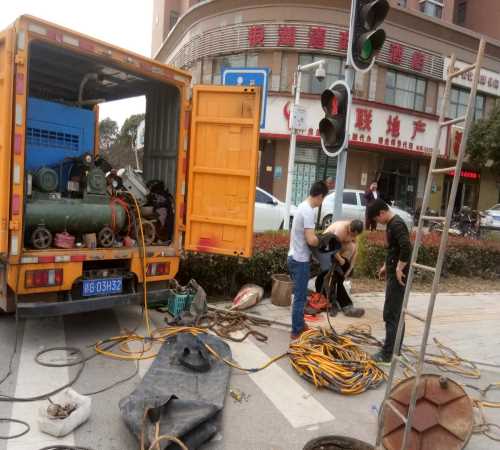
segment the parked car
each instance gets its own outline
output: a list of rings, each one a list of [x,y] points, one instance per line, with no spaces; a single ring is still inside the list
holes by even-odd
[[[499,203],[486,210],[482,212],[481,225],[482,228],[496,230],[500,230],[500,203]]]
[[[254,222],[254,231],[259,232],[283,229],[285,213],[285,203],[279,200],[269,193],[262,189],[257,187],[256,192]],[[292,220],[296,207],[292,205],[290,211],[290,223]]]
[[[343,196],[342,219],[350,220],[357,219],[365,221],[365,213],[366,205],[364,197],[364,192],[360,190],[344,189]],[[335,192],[328,194],[323,203],[321,210],[321,222],[322,228],[325,228],[331,224],[333,220],[333,216]],[[391,206],[391,209],[403,219],[411,231],[414,224],[413,217],[407,212],[397,207]]]

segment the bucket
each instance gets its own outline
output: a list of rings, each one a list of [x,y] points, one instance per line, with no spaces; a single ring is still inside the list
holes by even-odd
[[[356,439],[340,436],[322,436],[324,437],[317,438],[310,441],[304,446],[303,450],[374,450],[375,447],[371,445]]]
[[[293,282],[288,274],[275,274],[271,276],[272,280],[272,284],[271,301],[273,305],[280,306],[290,306],[294,283]]]

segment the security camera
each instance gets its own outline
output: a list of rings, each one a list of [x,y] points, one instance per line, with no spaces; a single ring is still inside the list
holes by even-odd
[[[326,72],[323,64],[321,64],[316,70],[315,75],[318,81],[321,82],[325,79],[326,75]]]

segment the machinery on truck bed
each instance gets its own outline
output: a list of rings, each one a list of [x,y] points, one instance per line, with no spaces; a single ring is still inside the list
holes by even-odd
[[[167,282],[176,275],[182,250],[249,257],[252,247],[254,200],[257,169],[260,102],[258,87],[192,86],[190,74],[47,22],[28,16],[23,16],[0,34],[0,311],[17,311],[22,316],[37,316],[80,312],[143,301],[141,286],[147,280],[152,301],[167,294]],[[99,103],[136,97],[146,97],[142,174],[130,168],[113,167],[99,155]]]

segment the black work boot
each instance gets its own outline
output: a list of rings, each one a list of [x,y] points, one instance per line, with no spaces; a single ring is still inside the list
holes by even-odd
[[[390,363],[392,358],[392,354],[385,353],[383,350],[381,350],[373,355],[372,356],[372,360],[379,363]]]
[[[365,310],[362,308],[357,308],[352,305],[350,305],[343,308],[342,309],[343,312],[345,316],[350,317],[358,318],[362,317],[365,313]]]

